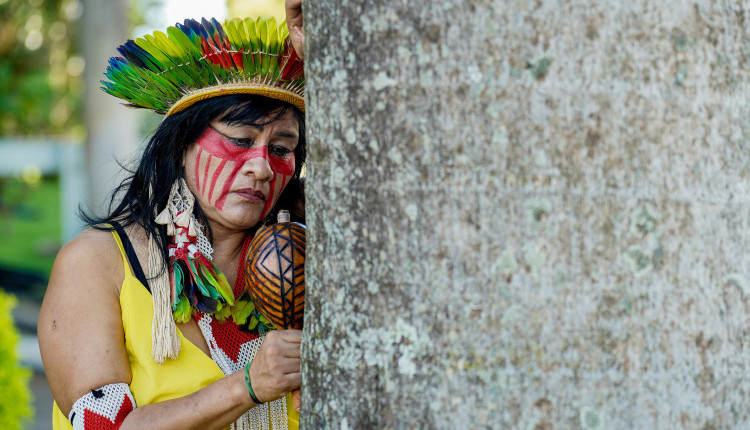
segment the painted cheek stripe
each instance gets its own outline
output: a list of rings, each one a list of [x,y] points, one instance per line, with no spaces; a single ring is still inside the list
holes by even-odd
[[[208,181],[208,174],[211,162],[213,159],[213,157],[209,152],[204,169],[203,176],[204,181],[203,182],[203,186],[201,190],[201,194],[205,195],[205,190],[207,185],[206,185]]]
[[[242,163],[236,163],[233,167],[232,171],[229,176],[225,182],[221,193],[215,204],[217,209],[221,211],[222,210],[232,185],[238,173],[242,166]]]
[[[261,221],[267,215],[271,207],[271,203],[275,201],[275,186],[278,180],[278,175],[274,175],[274,179],[271,181],[270,186],[269,194],[266,199],[264,207],[260,217]]]
[[[291,179],[291,175],[286,175],[276,174],[273,180],[270,185],[269,195],[267,199],[260,218],[262,219],[266,217],[270,210],[272,206],[277,200],[283,190]],[[278,184],[281,187],[277,187]]]
[[[215,170],[211,181],[211,185],[209,191],[208,200],[210,203],[212,196],[212,195],[219,177],[223,170],[227,162],[227,160],[223,159]]]
[[[293,153],[286,158],[281,157],[273,155],[268,156],[268,160],[269,164],[274,172],[287,176],[291,176],[294,174],[295,158]]]
[[[202,148],[199,148],[195,163],[195,169],[194,175],[196,183],[196,189],[200,189],[200,184],[199,180],[200,180],[198,173],[199,173],[200,158],[203,151]]]

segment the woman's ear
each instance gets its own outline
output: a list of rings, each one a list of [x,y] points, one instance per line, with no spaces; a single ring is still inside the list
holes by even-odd
[[[181,161],[181,168],[183,169],[183,173],[186,166],[186,165],[188,154],[192,145],[188,145],[183,151]]]

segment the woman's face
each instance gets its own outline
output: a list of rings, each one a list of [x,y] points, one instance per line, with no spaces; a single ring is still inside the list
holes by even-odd
[[[255,225],[268,214],[295,171],[295,158],[294,151],[299,141],[299,126],[293,113],[289,111],[277,120],[264,125],[230,125],[215,120],[187,151],[184,164],[187,183],[209,220],[231,229],[246,229]]]

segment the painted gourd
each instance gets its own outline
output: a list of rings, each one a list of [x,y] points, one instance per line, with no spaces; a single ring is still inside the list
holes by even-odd
[[[289,213],[281,210],[278,218],[280,222],[265,227],[259,230],[249,245],[245,267],[246,285],[250,296],[259,312],[264,316],[278,329],[301,329],[303,322],[305,291],[304,263],[305,259],[305,225],[289,222]]]

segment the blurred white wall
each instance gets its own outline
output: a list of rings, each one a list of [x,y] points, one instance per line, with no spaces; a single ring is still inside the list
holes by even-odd
[[[100,88],[108,58],[117,55],[116,48],[130,37],[127,19],[127,5],[125,0],[84,0],[84,10],[82,20],[82,49],[86,64],[84,75],[84,119],[87,130],[86,151],[86,161],[88,184],[88,191],[84,205],[100,213],[107,207],[114,188],[125,176],[125,172],[117,163],[130,161],[139,146],[138,135],[138,125],[135,112],[122,106],[117,99],[103,92]]]

